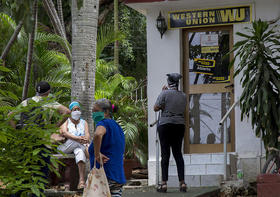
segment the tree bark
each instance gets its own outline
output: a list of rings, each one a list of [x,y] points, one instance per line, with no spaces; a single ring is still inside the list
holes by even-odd
[[[11,47],[15,41],[23,25],[23,21],[20,21],[15,30],[9,41],[1,55],[0,59],[2,59],[4,61]]]
[[[72,66],[72,79],[71,96],[72,100],[75,100],[80,102],[82,106],[82,112],[83,116],[88,122],[91,135],[93,137],[93,122],[91,117],[93,104],[94,100],[95,81],[96,59],[96,44],[98,21],[99,0],[83,0],[83,6],[78,10],[77,4],[77,0],[72,0]]]
[[[43,4],[47,13],[50,18],[51,22],[56,33],[65,39],[65,44],[67,47],[67,42],[66,44],[67,38],[66,39],[65,29],[63,27],[61,22],[60,21],[58,14],[52,1],[53,0],[43,0]],[[71,52],[68,46],[65,50],[65,53],[70,62],[72,58],[71,56]]]
[[[118,21],[119,23],[118,18],[118,11],[119,7],[118,9],[119,6],[118,5],[119,1],[118,0],[114,0],[114,30],[115,34],[118,32],[119,28]],[[114,65],[118,67],[119,63],[119,44],[117,40],[116,40],[114,44]]]
[[[24,100],[26,99],[28,94],[28,90],[30,78],[31,68],[33,55],[34,43],[35,34],[36,30],[37,20],[37,16],[38,4],[37,0],[35,0],[34,3],[33,8],[33,12],[32,16],[33,20],[33,25],[31,33],[29,33],[28,51],[27,56],[26,67],[24,84],[22,96],[22,100]]]
[[[114,3],[113,2],[107,6],[102,12],[103,13],[100,13],[98,20],[98,26],[101,26],[105,21],[106,17],[110,12],[111,11],[112,11],[114,7]]]
[[[58,14],[60,20],[61,26],[62,24],[62,29],[65,35],[66,38],[65,24],[64,23],[63,12],[62,1],[61,0],[57,0],[57,4]]]

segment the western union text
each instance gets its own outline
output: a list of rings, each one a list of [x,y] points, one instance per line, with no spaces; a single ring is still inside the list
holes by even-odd
[[[173,12],[169,13],[170,27],[171,28],[191,27],[196,26],[214,25],[221,24],[230,23],[247,22],[251,21],[251,10],[250,6],[245,6],[241,7],[221,8],[218,9],[200,10],[183,11]]]

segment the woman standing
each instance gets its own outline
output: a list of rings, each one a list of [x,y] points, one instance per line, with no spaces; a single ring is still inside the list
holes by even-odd
[[[125,147],[125,138],[124,133],[122,129],[115,120],[112,119],[112,112],[114,111],[114,107],[108,99],[100,99],[94,102],[93,111],[92,117],[96,126],[94,134],[94,139],[89,148],[90,159],[91,169],[94,165],[95,158],[99,164],[102,159],[104,164],[104,168],[108,181],[112,197],[122,197],[122,186],[126,183],[123,166],[123,162]],[[99,167],[99,165],[96,166]]]
[[[81,119],[81,115],[80,104],[77,102],[73,102],[69,105],[69,109],[71,110],[71,116],[61,127],[61,134],[63,134],[63,136],[67,138],[67,141],[63,144],[58,147],[58,150],[68,154],[73,153],[75,154],[75,159],[78,166],[79,172],[79,183],[77,189],[83,189],[85,186],[85,179],[84,181],[85,174],[86,152],[86,146],[89,142],[90,135],[89,133],[88,124],[85,120]],[[65,189],[68,190],[70,186],[69,184],[65,185]]]
[[[185,129],[185,120],[184,116],[186,105],[186,94],[178,90],[179,81],[182,76],[176,72],[171,74],[167,74],[168,87],[164,86],[161,93],[158,97],[154,106],[154,111],[162,111],[158,126],[158,130],[161,148],[161,153],[162,161],[161,159],[162,177],[162,184],[158,186],[157,191],[160,192],[167,192],[168,171],[170,154],[170,147],[176,162],[179,181],[180,183],[180,192],[186,192],[187,188],[184,179],[184,162],[181,150]]]

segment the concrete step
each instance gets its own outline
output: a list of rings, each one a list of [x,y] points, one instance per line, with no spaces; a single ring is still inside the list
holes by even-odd
[[[145,187],[149,186],[148,185],[148,179],[131,179],[130,181],[129,179],[124,187],[124,189],[135,189]]]
[[[211,153],[207,154],[189,154],[182,156],[184,157],[185,169],[185,175],[214,175],[218,174],[223,175],[224,171],[224,157],[223,153]],[[237,156],[234,154],[229,153],[227,159],[227,171],[228,175],[235,174],[236,174]],[[170,161],[169,168],[169,175],[177,175],[177,170],[176,163],[173,157],[172,156]]]
[[[213,175],[218,174],[223,175],[224,171],[224,165],[222,164],[198,164],[196,165],[185,165],[185,175]],[[170,165],[169,168],[169,175],[177,175],[177,166],[175,165]],[[227,173],[230,174],[230,167],[231,166],[227,165]]]
[[[220,186],[223,180],[223,175],[215,174],[217,175],[186,175],[185,177],[185,181],[189,188],[190,187],[201,187],[216,186]],[[177,176],[169,176],[168,183],[168,187],[178,187],[179,185],[179,181]]]

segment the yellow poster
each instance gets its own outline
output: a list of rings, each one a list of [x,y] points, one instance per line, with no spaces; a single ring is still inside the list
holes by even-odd
[[[201,49],[201,53],[218,53],[219,51],[219,46],[202,46]]]

